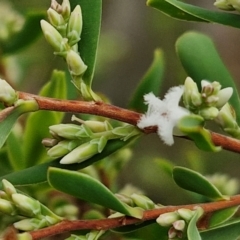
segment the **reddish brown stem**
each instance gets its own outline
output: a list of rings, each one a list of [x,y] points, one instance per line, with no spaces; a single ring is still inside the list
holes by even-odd
[[[236,195],[229,200],[208,203],[200,204],[196,204],[176,206],[169,206],[157,209],[145,211],[142,219],[138,219],[130,217],[121,217],[109,219],[93,220],[79,220],[71,221],[65,220],[53,226],[46,228],[30,232],[33,240],[41,239],[42,238],[67,232],[75,230],[80,230],[84,229],[93,230],[106,230],[134,224],[138,224],[145,221],[154,220],[160,215],[164,213],[171,212],[175,211],[182,208],[193,210],[197,207],[201,207],[204,211],[205,217],[210,214],[216,211],[234,206],[240,205],[240,195]]]
[[[78,101],[62,100],[50,98],[42,97],[35,95],[23,92],[19,92],[19,98],[27,100],[34,99],[37,101],[40,110],[45,110],[66,112],[77,113],[84,113],[101,116],[117,120],[131,124],[136,126],[141,116],[141,114],[133,111],[121,108],[101,102],[92,102]],[[217,146],[221,146],[223,149],[238,153],[240,153],[240,141],[236,139],[212,132],[211,134],[213,143]],[[157,128],[156,125],[142,130],[146,133],[151,133],[156,132]]]

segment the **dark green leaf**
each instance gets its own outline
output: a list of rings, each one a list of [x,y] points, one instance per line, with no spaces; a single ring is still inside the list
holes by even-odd
[[[44,147],[41,142],[45,138],[49,136],[49,126],[60,123],[63,117],[63,113],[50,111],[40,111],[35,113],[30,114],[27,119],[25,132],[24,137],[24,143],[23,147],[24,151],[24,155],[25,167],[28,167],[40,162],[42,159],[47,157],[46,153],[46,149]],[[39,95],[43,96],[56,98],[61,99],[65,99],[67,94],[65,74],[64,72],[58,71],[55,70],[52,75],[50,80],[42,89]]]
[[[240,206],[233,206],[235,207],[228,208],[214,212],[211,217],[210,219],[209,226],[211,228],[224,223],[225,222],[235,215],[235,214],[237,211],[239,207]]]
[[[203,127],[204,123],[204,121],[202,117],[198,115],[190,115],[183,117],[178,123],[178,128],[185,134],[194,141],[194,142],[199,149],[206,151],[211,151],[216,152],[221,150],[221,147],[219,147],[215,146],[213,142],[212,143],[211,135],[209,131]]]
[[[195,211],[195,212],[189,223],[187,228],[187,232],[188,240],[201,240],[201,237],[199,233],[198,229],[196,225],[197,225],[197,222],[201,215],[202,215],[203,211],[201,208],[197,208]]]
[[[92,80],[94,74],[96,58],[98,43],[100,31],[101,22],[102,8],[102,0],[72,0],[71,3],[72,9],[78,4],[81,6],[83,19],[83,28],[81,36],[81,39],[78,44],[79,48],[80,55],[84,62],[88,67],[86,71],[83,76],[84,81],[87,86],[91,86]]]
[[[7,43],[1,45],[0,47],[3,54],[11,54],[16,52],[31,44],[41,34],[40,21],[41,19],[45,18],[45,13],[41,12],[29,12],[26,16],[26,21],[24,25],[22,30],[15,35],[11,37]]]
[[[48,181],[51,186],[60,191],[92,203],[98,204],[105,207],[127,215],[134,216],[138,218],[142,218],[142,211],[138,211],[139,209],[134,208],[130,207],[122,202],[106,187],[102,183],[88,175],[80,172],[66,170],[64,169],[54,168],[50,167],[48,173]]]
[[[211,230],[202,231],[200,234],[202,238],[202,240],[237,240],[240,235],[240,221],[238,218],[238,220],[228,223],[225,224],[215,228],[209,229]]]
[[[173,172],[173,178],[177,185],[186,190],[197,193],[212,199],[215,200],[225,200],[229,198],[225,196],[221,194],[221,193],[212,183],[208,181],[209,180],[199,173],[189,169],[182,167],[174,167]]]
[[[163,53],[160,49],[156,49],[154,53],[154,58],[152,63],[148,70],[143,77],[138,86],[132,97],[132,98],[129,104],[129,107],[135,110],[140,112],[144,112],[147,110],[147,106],[144,104],[143,97],[146,93],[152,92],[156,95],[158,95],[160,90],[163,75],[164,71],[164,58]]]
[[[9,181],[16,186],[22,186],[34,184],[42,183],[47,181],[47,171],[49,167],[54,167],[67,169],[72,170],[78,170],[86,167],[106,157],[132,142],[133,139],[127,141],[115,140],[110,140],[107,145],[102,152],[87,160],[81,163],[77,164],[64,165],[59,163],[60,159],[56,159],[56,160],[38,165],[24,169],[20,171],[15,172],[5,175],[0,178],[0,189],[2,188],[1,179],[5,179]]]
[[[233,80],[229,72],[222,61],[211,39],[205,35],[195,32],[189,32],[184,34],[178,39],[176,43],[176,47],[177,53],[179,57],[184,68],[189,76],[197,83],[200,89],[201,84],[201,80],[205,79],[211,82],[216,81],[220,83],[223,88],[228,87],[233,87],[233,95],[229,102],[234,108],[236,112],[238,123],[240,123],[240,106],[238,92]]]
[[[225,25],[230,26],[237,28],[240,28],[240,16],[236,14],[227,13],[223,12],[213,11],[202,8],[185,3],[181,1],[175,0],[148,0],[146,5],[156,8],[161,11],[165,14],[174,18],[182,20],[191,21],[210,22],[214,22]]]

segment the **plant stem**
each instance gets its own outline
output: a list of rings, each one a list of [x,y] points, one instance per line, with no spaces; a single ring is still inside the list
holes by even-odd
[[[135,224],[139,224],[145,221],[149,221],[154,220],[159,217],[162,213],[173,212],[179,209],[183,208],[193,210],[198,206],[204,210],[204,218],[216,211],[219,210],[235,206],[240,205],[240,195],[237,195],[230,198],[230,200],[214,202],[200,204],[196,204],[176,206],[168,206],[157,209],[151,210],[147,210],[145,211],[142,219],[138,219],[130,217],[124,216],[126,217],[121,217],[109,219],[89,220],[76,220],[72,221],[68,220],[64,220],[57,224],[43,229],[37,230],[30,232],[31,236],[32,236],[32,240],[37,240],[42,238],[51,236],[75,230],[81,230],[85,229],[92,230],[105,230],[112,229],[123,226]],[[200,228],[207,228],[207,225],[203,226]]]
[[[39,106],[39,110],[59,111],[64,112],[79,113],[83,113],[102,116],[105,117],[121,121],[136,126],[141,116],[141,114],[133,111],[121,108],[108,104],[101,102],[97,102],[89,101],[91,102],[82,101],[62,100],[51,98],[43,97],[23,92],[19,92],[19,99],[30,100],[35,99]],[[240,140],[229,137],[213,132],[211,132],[212,141],[216,146],[220,146],[224,149],[233,152],[240,153]],[[147,134],[149,133],[153,133],[157,131],[157,126],[153,126],[144,129],[143,132]]]

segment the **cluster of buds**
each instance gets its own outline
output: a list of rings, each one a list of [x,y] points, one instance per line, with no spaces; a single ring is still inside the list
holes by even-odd
[[[226,104],[232,95],[233,91],[232,87],[221,89],[221,85],[217,82],[209,82],[205,80],[201,80],[201,86],[202,88],[200,93],[195,82],[188,76],[185,81],[184,86],[183,100],[185,107],[195,114],[201,115],[204,119],[208,120],[212,120],[216,118],[219,114],[219,110]]]
[[[70,124],[61,124],[53,125],[49,127],[51,135],[53,136],[53,139],[44,139],[43,142],[44,145],[49,148],[48,153],[49,157],[57,158],[62,157],[60,163],[65,164],[69,164],[78,163],[82,162],[103,151],[108,141],[114,139],[120,139],[125,141],[132,137],[140,134],[140,131],[136,127],[127,124],[119,127],[113,128],[111,124],[107,121],[102,122],[98,121],[84,121],[73,116],[72,120],[78,120],[82,125]]]
[[[12,216],[19,216],[23,219],[15,223],[14,222],[14,227],[20,230],[25,231],[30,231],[56,224],[57,223],[62,220],[62,219],[47,208],[38,201],[28,196],[18,192],[12,184],[6,180],[2,180],[3,191],[0,191],[0,212]]]
[[[217,8],[224,10],[230,11],[234,11],[235,10],[240,11],[240,2],[237,0],[216,0],[214,4]]]
[[[203,212],[202,208],[199,208],[193,211],[191,210],[182,208],[174,212],[165,213],[160,215],[156,220],[156,221],[160,226],[165,227],[169,227],[168,236],[169,239],[179,239],[183,238],[186,232],[188,224],[195,214],[197,213],[199,218],[202,216]]]
[[[77,44],[80,40],[83,25],[82,20],[82,14],[80,5],[77,5],[72,12],[69,0],[63,0],[61,6],[56,0],[52,0],[51,6],[48,10],[47,13],[49,21],[41,20],[41,27],[45,37],[47,41],[54,49],[56,54],[62,56],[66,61],[74,84],[80,91],[82,95],[85,100],[100,100],[100,98],[91,90],[90,86],[87,86],[82,79],[83,75],[87,69],[87,67],[83,61],[78,51],[78,46]]]

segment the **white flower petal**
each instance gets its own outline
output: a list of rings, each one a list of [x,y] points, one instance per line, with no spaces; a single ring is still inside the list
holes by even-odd
[[[169,89],[165,96],[163,101],[167,104],[168,107],[174,107],[174,108],[178,107],[179,102],[183,94],[184,90],[184,86],[180,85],[182,86],[173,87]]]

